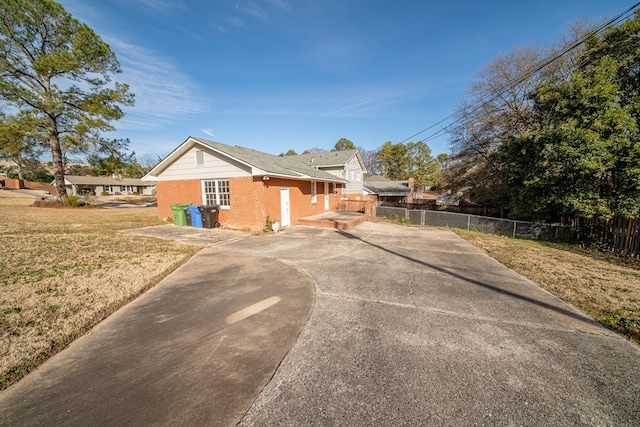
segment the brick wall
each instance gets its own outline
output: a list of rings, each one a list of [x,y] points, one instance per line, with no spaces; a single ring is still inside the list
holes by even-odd
[[[218,219],[221,224],[238,228],[248,227],[255,230],[262,229],[265,223],[264,204],[264,194],[262,180],[252,177],[229,178],[231,209],[219,209]],[[163,181],[158,181],[156,187],[158,214],[161,219],[169,218],[173,216],[170,206],[177,203],[189,203],[199,205],[203,204],[202,195],[202,187],[201,180]]]
[[[317,203],[311,204],[311,182],[307,181],[286,180],[276,178],[272,178],[266,182],[265,195],[265,210],[269,215],[271,220],[277,220],[281,222],[280,187],[289,187],[291,225],[297,225],[299,218],[318,214],[325,212],[324,205],[324,185],[328,185],[329,197],[329,210],[337,210],[342,194],[342,189],[338,188],[336,196],[332,194],[332,185],[328,183],[317,182]]]
[[[219,220],[221,224],[237,228],[247,227],[253,230],[260,230],[265,226],[267,214],[272,221],[281,221],[280,188],[289,187],[291,225],[297,225],[299,218],[314,215],[324,212],[324,185],[328,185],[329,193],[329,210],[339,210],[343,189],[339,187],[336,195],[331,194],[332,186],[321,182],[317,182],[317,200],[316,204],[311,204],[311,183],[307,181],[290,180],[275,178],[264,180],[260,177],[239,177],[229,179],[230,191],[230,209],[220,209],[219,214]],[[157,192],[158,214],[161,219],[173,217],[170,204],[182,203],[202,204],[202,191],[201,180],[183,180],[179,181],[159,181],[156,188]]]
[[[54,186],[48,183],[40,182],[35,182],[24,180],[13,179],[5,178],[4,183],[5,187],[11,189],[23,189],[38,190],[45,191],[52,195],[57,195],[57,192]]]
[[[179,181],[160,181],[156,183],[156,189],[158,209],[158,214],[161,219],[174,217],[170,207],[171,204],[182,203],[202,204],[202,189],[200,180],[181,180]]]
[[[373,220],[376,216],[375,210],[377,203],[377,195],[355,195],[351,194],[347,195],[341,199],[338,208],[339,210],[354,211],[363,211],[366,217]]]
[[[48,183],[38,182],[25,181],[25,187],[29,189],[36,190],[46,191],[47,192],[51,195],[57,195],[57,192],[54,185]]]
[[[254,230],[260,230],[264,227],[266,215],[264,208],[264,187],[262,178],[250,177],[229,178],[230,194],[230,209],[220,211],[220,222],[227,225],[238,228],[248,227]]]
[[[4,184],[6,188],[11,189],[25,189],[25,181],[16,179],[5,178],[4,180]]]

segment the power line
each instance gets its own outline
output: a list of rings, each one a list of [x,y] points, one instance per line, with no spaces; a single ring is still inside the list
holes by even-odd
[[[550,56],[544,59],[525,73],[509,81],[496,90],[495,95],[487,101],[483,102],[474,108],[460,116],[456,120],[420,141],[424,142],[429,141],[445,133],[452,127],[483,107],[497,99],[509,89],[521,83],[530,77],[534,75],[586,42],[591,37],[599,34],[605,31],[611,26],[621,20],[627,19],[626,15],[633,11],[640,6],[640,1],[606,22],[596,29],[589,32],[581,38],[575,41],[567,47],[561,52]],[[455,117],[457,113],[453,113],[448,116],[401,141],[403,143]]]

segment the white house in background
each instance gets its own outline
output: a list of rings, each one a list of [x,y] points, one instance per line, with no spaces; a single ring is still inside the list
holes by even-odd
[[[112,195],[129,195],[135,193],[143,195],[151,195],[155,194],[155,182],[145,182],[140,179],[132,178],[104,177],[65,175],[65,185],[69,194],[78,195],[93,193],[100,196],[103,192]]]
[[[307,154],[293,156],[306,164],[319,170],[322,170],[347,181],[342,194],[364,194],[364,190],[363,185],[365,176],[367,172],[366,167],[358,150],[345,150],[343,151],[336,151]]]

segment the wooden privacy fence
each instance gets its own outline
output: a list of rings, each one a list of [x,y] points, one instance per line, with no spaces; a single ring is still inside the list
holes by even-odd
[[[557,223],[555,224],[527,222],[465,214],[447,212],[384,206],[377,206],[376,211],[376,216],[392,219],[405,219],[413,225],[432,226],[443,226],[517,238],[569,243],[582,243],[597,246],[621,256],[636,258],[640,258],[640,222],[638,218],[628,219],[617,217],[607,222],[599,222],[585,219],[573,220],[571,225]]]
[[[631,219],[619,217],[615,217],[607,222],[598,222],[594,220],[589,220],[583,219],[575,221],[576,237],[576,241],[597,245],[606,248],[619,255],[629,257],[640,258],[640,222],[637,217]]]
[[[504,218],[506,215],[506,210],[501,207],[495,207],[481,206],[469,203],[462,200],[458,201],[458,204],[452,205],[442,204],[438,204],[436,200],[423,200],[412,203],[398,203],[393,206],[406,208],[410,210],[429,210],[447,212],[468,214],[489,217]]]

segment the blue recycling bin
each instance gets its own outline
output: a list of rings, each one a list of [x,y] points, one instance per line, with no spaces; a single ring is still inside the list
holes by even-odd
[[[199,228],[203,228],[202,215],[197,205],[191,205],[186,209],[189,211],[191,218],[191,225],[194,227]]]

